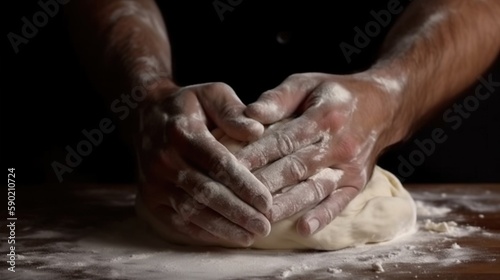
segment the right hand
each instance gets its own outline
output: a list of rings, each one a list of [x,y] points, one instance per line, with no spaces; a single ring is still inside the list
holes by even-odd
[[[220,143],[214,137],[210,131],[218,128],[231,137],[241,141],[249,141],[259,137],[265,128],[258,122],[243,115],[244,105],[228,85],[221,83],[211,83],[194,85],[180,88],[168,81],[159,84],[151,91],[147,100],[142,102],[139,109],[139,132],[136,137],[136,146],[141,178],[139,194],[146,208],[159,220],[172,230],[181,242],[193,242],[206,245],[228,243],[240,246],[248,246],[252,244],[256,236],[266,236],[270,231],[270,222],[263,213],[268,213],[272,205],[272,196],[268,189]]]

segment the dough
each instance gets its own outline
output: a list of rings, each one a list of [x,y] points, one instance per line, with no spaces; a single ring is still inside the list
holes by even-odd
[[[413,199],[393,174],[377,166],[371,179],[360,194],[354,198],[344,210],[327,227],[306,239],[296,233],[295,222],[305,211],[272,225],[272,232],[266,237],[258,240],[254,243],[253,248],[270,249],[302,249],[337,250],[369,243],[374,243],[392,240],[397,237],[414,231],[416,222],[416,209]]]
[[[414,231],[416,222],[416,206],[411,196],[403,187],[397,178],[388,171],[376,166],[372,177],[360,194],[353,199],[340,215],[332,222],[322,230],[307,238],[301,237],[296,231],[295,223],[307,210],[301,212],[289,218],[273,224],[271,232],[268,236],[256,240],[251,248],[268,249],[300,249],[337,250],[369,243],[374,243],[388,241],[400,236]],[[138,198],[137,208],[138,214],[152,225],[166,240],[181,243],[189,242],[178,236],[174,236],[172,232],[149,213]],[[213,131],[214,136],[233,152],[241,148],[242,144],[224,135],[219,131]],[[228,244],[218,244],[222,246],[232,247]]]

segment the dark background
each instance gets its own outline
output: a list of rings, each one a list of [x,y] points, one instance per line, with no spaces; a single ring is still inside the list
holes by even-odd
[[[290,74],[309,71],[345,74],[363,70],[373,62],[378,48],[390,26],[382,29],[360,53],[352,56],[353,61],[348,64],[339,47],[340,42],[353,43],[355,25],[362,29],[372,18],[369,11],[385,9],[389,1],[344,1],[331,7],[327,3],[340,1],[253,1],[246,0],[225,13],[222,22],[213,5],[214,1],[162,1],[160,5],[164,13],[172,45],[175,80],[182,85],[205,82],[222,81],[232,86],[246,104],[255,100],[260,93],[277,85]],[[85,138],[81,131],[97,128],[101,119],[110,117],[117,125],[119,121],[110,111],[109,106],[91,84],[73,48],[62,11],[50,19],[27,44],[19,45],[19,51],[16,55],[6,35],[10,32],[21,34],[23,16],[32,21],[33,14],[41,10],[36,1],[6,1],[1,9],[2,27],[2,54],[0,63],[2,71],[1,103],[1,159],[3,168],[15,167],[19,184],[58,183],[51,165],[54,160],[64,164],[67,144],[72,147]],[[455,130],[438,115],[407,142],[393,149],[382,157],[379,164],[393,172],[406,182],[434,183],[439,182],[500,182],[500,94],[494,93]],[[63,174],[65,182],[85,182],[126,183],[135,181],[135,162],[132,154],[121,140],[119,130],[105,136],[103,142],[70,173]],[[400,172],[401,158],[408,160],[410,154],[418,149],[413,140],[429,138],[434,128],[442,128],[449,138],[443,143],[436,145],[435,151],[410,172]],[[500,63],[496,62],[483,76],[493,75],[493,80],[500,81]],[[472,94],[476,85],[472,85],[456,103],[460,104],[468,94]],[[401,0],[401,5],[405,7],[408,1]]]

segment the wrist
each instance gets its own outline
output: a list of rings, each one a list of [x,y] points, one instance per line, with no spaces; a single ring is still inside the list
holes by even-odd
[[[126,137],[129,142],[133,143],[133,146],[137,147],[139,143],[142,143],[142,135],[160,127],[163,121],[163,113],[161,109],[161,104],[167,96],[177,91],[179,87],[175,83],[170,77],[165,78],[159,78],[145,82],[131,90],[132,99],[136,102],[135,108],[130,109],[130,115],[125,123],[127,133]],[[134,98],[134,92],[136,93]]]
[[[378,64],[364,72],[360,73],[363,77],[371,82],[377,88],[375,96],[376,101],[372,103],[377,109],[378,113],[382,115],[379,138],[377,145],[380,152],[386,148],[407,138],[411,131],[411,120],[414,112],[411,108],[407,108],[405,100],[406,94],[410,89],[409,86],[407,72],[403,69],[393,66]]]

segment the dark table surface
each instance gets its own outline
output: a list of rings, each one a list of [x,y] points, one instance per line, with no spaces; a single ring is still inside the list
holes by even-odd
[[[143,239],[156,238],[140,231],[145,230],[135,217],[134,206],[135,188],[129,185],[95,185],[42,186],[16,187],[16,211],[13,216],[7,216],[7,211],[2,211],[1,244],[2,254],[7,261],[10,249],[7,243],[6,225],[13,221],[6,218],[15,217],[16,259],[16,272],[9,272],[5,263],[0,273],[1,279],[219,279],[209,273],[204,276],[203,271],[217,266],[217,261],[223,259],[228,263],[219,270],[220,279],[329,279],[333,278],[364,279],[500,279],[500,184],[489,184],[409,185],[405,186],[420,205],[425,205],[440,215],[427,217],[423,213],[419,217],[419,229],[415,236],[399,241],[398,245],[376,245],[372,247],[348,249],[335,252],[266,252],[251,250],[241,250],[236,257],[234,252],[208,249],[188,250],[174,246],[162,248],[158,240],[151,242]],[[279,260],[285,262],[282,267],[245,272],[244,263],[231,264],[231,260],[240,260],[244,257],[250,258],[263,267],[258,261],[269,263]],[[430,232],[424,228],[424,221],[430,217],[434,222],[454,221],[458,224],[456,232],[448,233]],[[131,240],[130,248],[124,251],[108,250],[118,239],[126,242],[125,236]],[[82,243],[87,237],[103,233],[107,236],[98,243]],[[382,261],[385,272],[376,274],[370,265],[378,259]],[[321,262],[326,258],[344,261],[334,265],[338,273],[331,272],[331,266]],[[176,263],[176,270],[155,265],[164,257],[167,263]],[[239,273],[231,272],[229,266],[241,266]],[[213,264],[207,265],[208,260],[195,258],[201,256],[208,256]],[[109,226],[118,222],[122,224],[109,231]],[[147,256],[146,252],[154,252],[154,260]],[[300,269],[295,269],[296,265],[309,262]],[[456,242],[460,249],[450,249]],[[125,255],[129,258],[127,262],[123,261]],[[136,260],[147,259],[142,263]],[[191,260],[185,256],[194,256]]]

